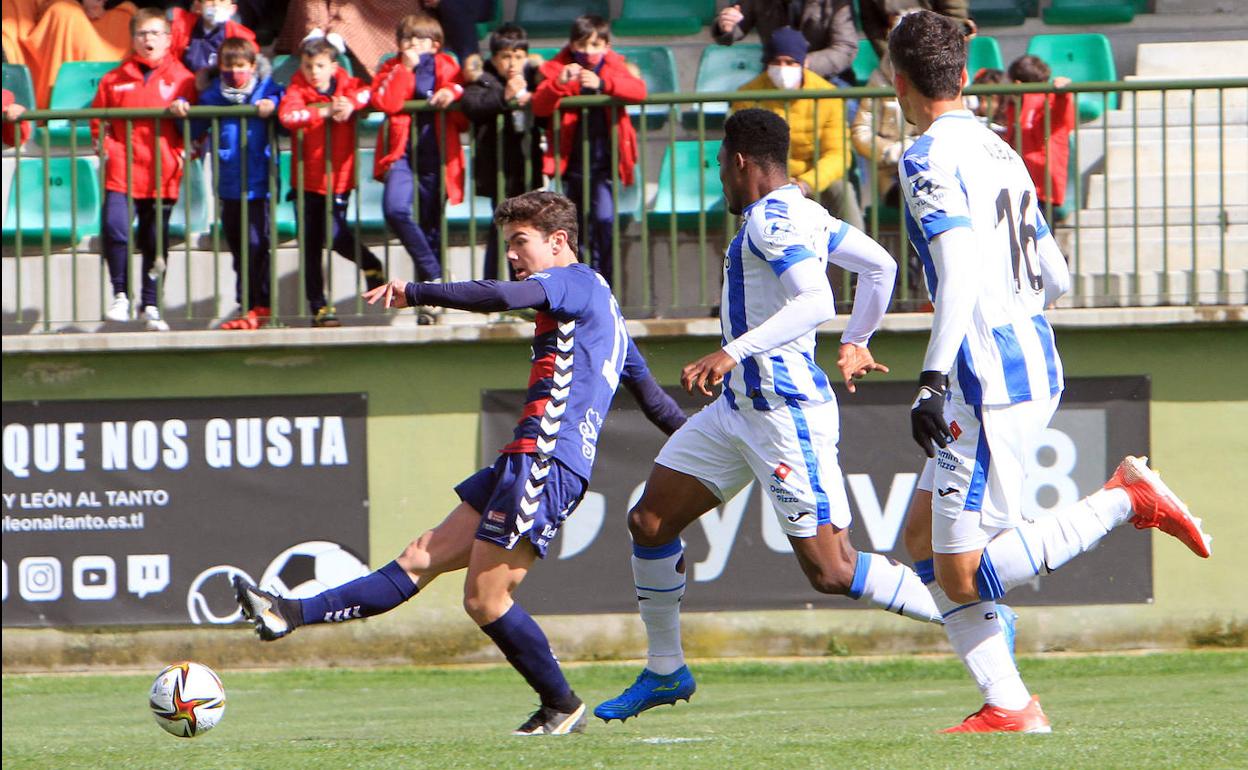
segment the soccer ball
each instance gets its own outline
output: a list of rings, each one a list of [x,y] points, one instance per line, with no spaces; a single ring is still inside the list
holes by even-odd
[[[288,548],[273,559],[260,578],[259,588],[292,599],[306,599],[370,573],[370,569],[361,560],[337,543],[326,541],[307,541]]]
[[[150,690],[149,704],[156,721],[164,730],[177,737],[192,738],[210,730],[221,720],[225,709],[226,697],[220,678],[208,667],[199,663],[184,661],[167,667],[158,674]]]

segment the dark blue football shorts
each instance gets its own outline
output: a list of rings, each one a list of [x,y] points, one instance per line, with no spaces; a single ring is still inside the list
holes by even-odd
[[[587,489],[586,481],[553,458],[543,459],[533,453],[502,453],[494,464],[475,473],[456,486],[455,491],[462,501],[476,509],[483,516],[475,538],[499,545],[510,551],[523,538],[532,542],[539,556],[544,557],[548,546],[562,524],[580,503]]]

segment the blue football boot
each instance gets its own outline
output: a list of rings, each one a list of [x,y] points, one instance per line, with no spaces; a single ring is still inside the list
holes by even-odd
[[[634,682],[621,695],[600,704],[594,709],[594,715],[608,723],[612,718],[624,721],[654,707],[662,705],[673,705],[680,700],[688,701],[696,690],[696,683],[687,666],[683,666],[670,675],[658,675],[645,668]]]
[[[1013,660],[1015,653],[1016,623],[1018,614],[1005,604],[997,603],[997,620],[1007,643],[1008,648]]]

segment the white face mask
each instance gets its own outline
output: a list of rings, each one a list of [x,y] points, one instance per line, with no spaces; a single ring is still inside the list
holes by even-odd
[[[798,66],[768,65],[767,70],[768,77],[778,89],[789,90],[796,90],[802,85],[803,68]]]
[[[220,9],[214,6],[208,6],[203,9],[202,17],[205,23],[209,27],[214,27],[230,21],[233,14],[229,9]]]

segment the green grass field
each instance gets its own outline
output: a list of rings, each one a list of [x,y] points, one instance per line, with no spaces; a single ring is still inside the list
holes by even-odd
[[[225,718],[215,730],[191,741],[168,737],[154,722],[146,706],[147,675],[3,676],[3,768],[512,768],[761,768],[850,767],[1203,768],[1248,767],[1248,651],[1078,657],[1050,656],[1022,659],[1021,668],[1032,690],[1039,693],[1056,731],[1048,736],[942,736],[933,734],[978,707],[977,693],[953,659],[825,660],[794,662],[717,662],[694,665],[700,688],[692,703],[657,709],[625,724],[592,721],[586,734],[564,738],[512,738],[507,733],[533,710],[533,698],[517,675],[505,667],[236,672],[218,665],[229,697]],[[581,696],[592,704],[619,691],[637,672],[631,665],[570,666],[569,676]]]

